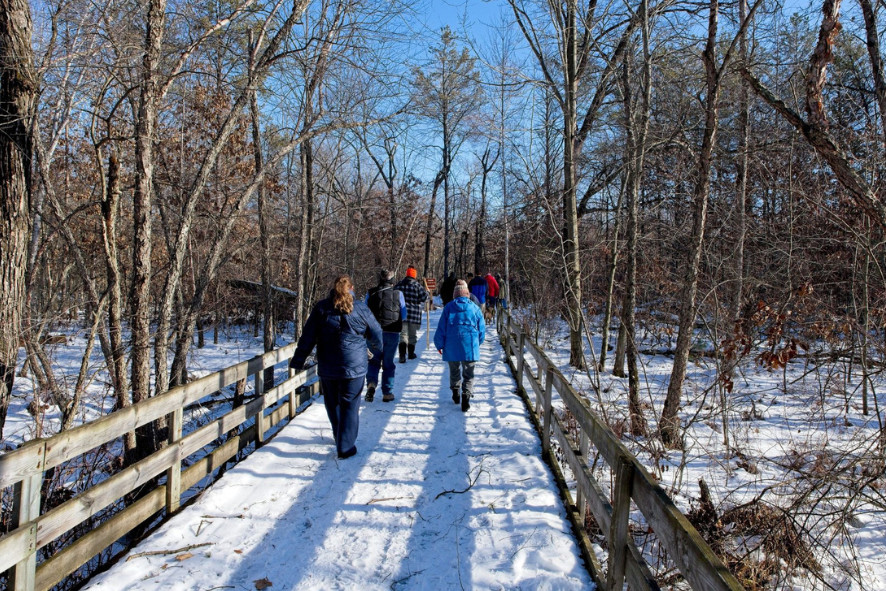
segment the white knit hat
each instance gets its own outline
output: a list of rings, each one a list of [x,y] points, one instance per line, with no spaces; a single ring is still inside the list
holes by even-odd
[[[466,282],[460,279],[456,282],[454,290],[454,297],[467,297],[469,294],[469,290]]]

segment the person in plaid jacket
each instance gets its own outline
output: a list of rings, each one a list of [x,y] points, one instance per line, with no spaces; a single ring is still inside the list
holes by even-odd
[[[406,301],[407,313],[406,319],[403,323],[399,345],[399,362],[405,364],[408,350],[408,359],[414,359],[418,356],[415,353],[417,338],[417,331],[422,321],[422,308],[428,297],[428,293],[421,283],[417,279],[417,271],[413,266],[409,266],[405,276],[394,288],[402,292]]]

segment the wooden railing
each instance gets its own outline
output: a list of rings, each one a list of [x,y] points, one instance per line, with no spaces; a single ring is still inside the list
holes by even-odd
[[[297,409],[317,391],[317,381],[308,388],[298,389],[316,376],[315,368],[293,375],[275,387],[264,390],[264,369],[289,361],[296,345],[290,345],[225,369],[52,437],[28,442],[20,448],[0,456],[0,490],[14,486],[14,529],[0,539],[0,572],[8,569],[8,589],[19,591],[47,590],[56,585],[118,540],[164,510],[167,517],[179,508],[183,494],[217,470],[248,445],[263,443],[272,428],[295,416]],[[123,435],[162,417],[167,417],[170,443],[155,453],[81,492],[73,498],[45,512],[41,513],[41,490],[45,472],[106,444],[114,445]],[[253,397],[245,404],[183,436],[183,418],[185,409],[227,386],[246,380],[251,376],[255,378]],[[137,489],[157,481],[165,473],[165,482],[147,492],[139,491],[138,499],[38,564],[38,551]],[[192,455],[195,459],[185,470],[182,466]],[[241,425],[255,419],[248,428],[235,431]]]
[[[579,537],[594,580],[601,589],[622,590],[625,579],[632,590],[660,589],[628,530],[632,501],[659,540],[662,547],[691,587],[700,591],[740,590],[744,589],[663,490],[605,423],[593,412],[542,350],[529,340],[524,332],[504,309],[497,316],[499,334],[508,362],[518,382],[518,388],[534,415],[534,420],[541,432],[543,452],[562,483],[561,467],[551,449],[551,434],[555,437],[577,484],[577,502],[569,509]],[[584,533],[584,518],[587,505],[606,538],[609,552],[605,579],[600,561],[593,552]],[[606,495],[588,466],[587,457],[592,444],[615,476],[611,496]],[[553,391],[557,392],[564,405],[574,416],[579,428],[577,448],[570,440],[563,423],[553,412]],[[535,393],[534,401],[527,393],[524,383]],[[568,504],[572,504],[570,492],[565,489]]]

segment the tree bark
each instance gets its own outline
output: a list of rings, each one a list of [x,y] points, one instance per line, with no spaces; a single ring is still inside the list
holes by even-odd
[[[258,216],[261,251],[262,310],[263,320],[263,347],[265,352],[273,351],[276,344],[276,319],[274,313],[272,283],[269,218],[267,199],[269,199],[263,183],[258,190]],[[250,108],[255,174],[259,175],[263,168],[263,156],[257,95],[254,88],[250,93]],[[264,376],[264,388],[271,388],[274,384],[274,367],[265,369]],[[250,72],[254,72],[254,40],[250,34],[249,48],[250,52]]]
[[[445,175],[449,173],[442,170],[437,173],[434,182],[431,197],[425,235],[424,261],[423,276],[428,278],[430,270],[430,257],[431,241],[433,229],[434,214],[436,205],[436,199],[437,193]]]
[[[31,125],[37,90],[31,45],[32,24],[28,2],[21,0],[0,0],[0,283],[3,287],[0,291],[0,439],[3,432],[14,382],[23,309],[28,233],[30,226],[30,195],[33,148]]]
[[[631,82],[631,55],[626,55],[624,62],[624,95],[628,159],[626,195],[628,199],[627,257],[625,302],[623,320],[626,331],[629,392],[629,413],[631,421],[631,433],[636,436],[645,436],[647,432],[647,423],[640,403],[639,386],[638,355],[635,314],[637,299],[638,236],[640,187],[643,174],[643,168],[651,105],[651,57],[648,45],[648,27],[647,0],[642,0],[640,9],[641,27],[643,46],[643,68],[641,78],[640,108],[637,114],[634,110]]]
[[[135,187],[133,197],[133,258],[131,296],[131,345],[132,355],[131,370],[132,402],[137,403],[150,397],[150,321],[152,258],[153,147],[158,107],[158,69],[161,58],[161,48],[165,15],[166,0],[148,0],[147,7],[145,41],[137,115],[135,123]],[[138,429],[136,433],[137,449],[134,457],[126,458],[129,463],[147,456],[158,448],[159,442],[153,425],[149,424]]]
[[[563,253],[566,273],[566,294],[567,316],[570,332],[570,365],[580,369],[584,367],[583,343],[581,328],[582,317],[581,313],[582,297],[578,236],[578,223],[576,193],[576,143],[577,100],[578,86],[577,57],[576,4],[575,0],[568,0],[566,12],[566,25],[564,45],[566,59],[564,81],[564,176],[563,205],[564,227]]]
[[[721,87],[716,62],[716,47],[719,9],[718,0],[711,0],[709,7],[708,35],[703,57],[706,75],[705,124],[696,172],[696,181],[693,192],[693,221],[681,299],[678,326],[678,333],[674,361],[660,423],[661,440],[667,447],[678,448],[682,446],[682,435],[678,412],[685,379],[697,310],[697,297],[698,281],[708,203],[710,183],[710,172],[718,125],[719,96]]]

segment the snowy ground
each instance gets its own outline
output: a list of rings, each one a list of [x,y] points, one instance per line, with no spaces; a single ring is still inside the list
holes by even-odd
[[[886,375],[876,374],[869,415],[862,414],[859,367],[830,362],[817,367],[807,358],[794,359],[784,370],[771,371],[754,362],[756,350],[741,363],[733,392],[721,397],[716,387],[717,360],[707,357],[696,358],[689,366],[680,413],[685,432],[686,452],[664,449],[654,435],[669,381],[674,358],[664,355],[640,355],[640,397],[649,426],[649,437],[621,436],[624,443],[633,451],[685,514],[698,504],[700,479],[705,479],[720,514],[734,507],[757,502],[786,511],[811,548],[821,568],[817,575],[789,578],[781,568],[770,583],[779,589],[806,590],[883,591],[886,587],[886,479],[880,469],[883,451],[877,445],[882,409],[886,409]],[[569,339],[563,322],[554,322],[538,335],[546,351],[571,382],[589,398],[593,410],[606,416],[609,424],[624,432],[629,423],[627,378],[612,376],[611,354],[604,371],[594,375],[602,390],[598,399],[585,372],[569,367]],[[597,481],[609,483],[609,473],[596,463]],[[599,322],[595,322],[593,348],[600,352]],[[724,447],[724,418],[731,449]],[[760,542],[758,537],[748,537],[751,546]],[[643,344],[654,343],[647,334]],[[655,343],[665,349],[674,345]],[[756,560],[764,554],[755,551]]]
[[[322,400],[317,400],[268,444],[227,472],[224,477],[111,569],[93,579],[86,590],[126,590],[293,589],[527,589],[592,589],[551,475],[540,456],[540,442],[516,393],[493,328],[489,329],[478,367],[473,405],[466,415],[452,402],[443,362],[420,333],[420,358],[397,366],[395,403],[363,402],[357,455],[346,460],[337,460]]]

